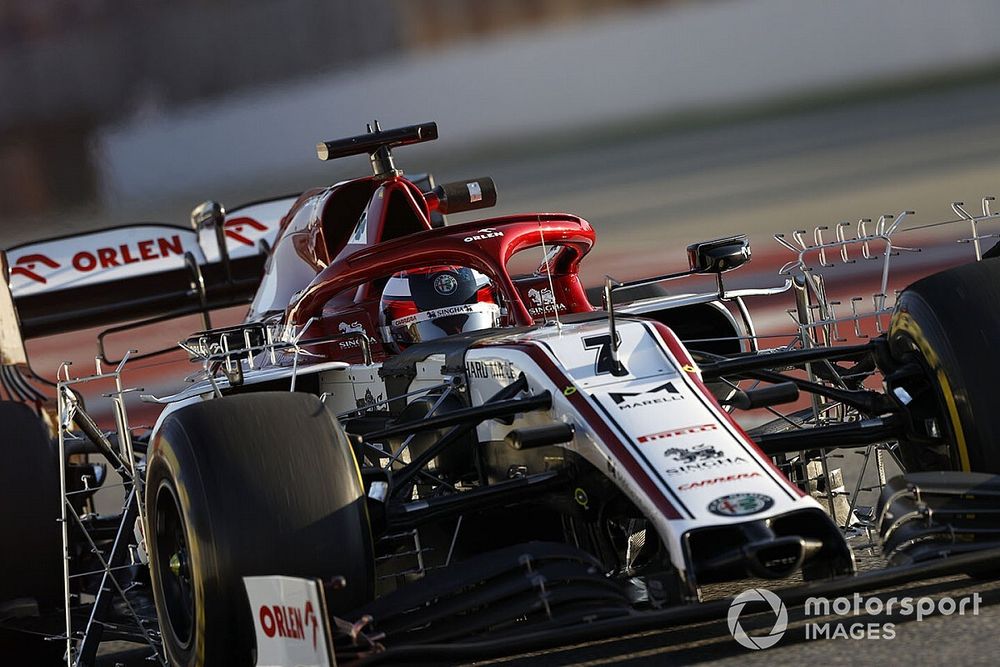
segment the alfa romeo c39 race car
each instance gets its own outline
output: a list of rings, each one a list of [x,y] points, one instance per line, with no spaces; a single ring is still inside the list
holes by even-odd
[[[435,186],[429,177],[409,179],[393,164],[392,148],[437,138],[432,122],[319,144],[320,159],[369,154],[373,175],[228,212],[210,201],[193,211],[193,229],[146,224],[33,243],[6,251],[0,301],[4,389],[0,515],[8,537],[0,583],[3,651],[91,665],[103,640],[128,639],[145,643],[156,660],[170,665],[329,664],[357,659],[455,659],[495,655],[663,625],[719,612],[699,599],[706,585],[752,578],[805,580],[794,591],[859,589],[876,580],[918,578],[935,568],[974,571],[995,555],[993,515],[996,505],[1000,418],[989,397],[998,360],[1000,261],[983,252],[977,226],[994,215],[970,216],[978,260],[919,279],[892,299],[884,281],[871,309],[840,318],[807,257],[857,253],[889,263],[898,224],[887,219],[831,241],[779,240],[797,255],[782,286],[728,290],[722,276],[751,260],[746,236],[692,244],[686,271],[625,283],[608,278],[592,306],[578,268],[596,240],[592,226],[572,214],[530,213],[443,226],[438,215],[492,207],[497,191],[488,177]],[[96,376],[76,377],[65,366],[45,396],[24,352],[24,339],[138,319],[143,326],[194,313],[205,315],[206,328],[179,343],[201,370],[175,395],[141,397],[162,408],[151,430],[129,427],[122,378],[127,359],[108,361],[101,334]],[[864,446],[869,457],[893,456],[907,474],[885,484],[878,506],[865,515],[854,501],[839,515],[825,451]],[[788,299],[799,333],[788,345],[763,350],[746,303],[747,299]],[[874,530],[892,567],[860,576],[845,531]],[[715,277],[713,290],[636,298],[636,289],[693,276]],[[106,431],[87,410],[83,392],[109,382],[115,428]],[[120,514],[95,512],[93,495],[108,478],[124,489]],[[879,328],[856,344],[837,345],[837,326],[868,318]],[[251,302],[242,325],[211,329],[209,311]],[[778,416],[748,431],[735,422],[732,411],[765,408]]]

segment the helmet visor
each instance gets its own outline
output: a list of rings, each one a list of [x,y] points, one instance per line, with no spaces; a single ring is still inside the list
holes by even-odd
[[[399,343],[412,344],[436,339],[461,333],[496,327],[499,319],[500,307],[493,303],[472,303],[444,307],[408,315],[391,321],[390,328],[394,340]]]

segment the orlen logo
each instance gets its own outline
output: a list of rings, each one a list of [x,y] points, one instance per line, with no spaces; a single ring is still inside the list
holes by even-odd
[[[262,605],[259,610],[258,615],[261,627],[265,635],[270,638],[277,636],[283,638],[305,640],[305,626],[311,626],[312,632],[312,644],[315,651],[317,643],[318,621],[311,601],[307,600],[303,609],[295,607],[276,605]]]
[[[94,252],[82,251],[75,254],[71,261],[72,266],[79,272],[88,272],[98,268],[103,269],[166,257],[173,255],[183,255],[184,251],[181,237],[177,234],[167,238],[162,238],[140,241],[133,246],[125,244],[114,247],[107,247],[97,248]]]
[[[225,235],[243,245],[254,246],[254,242],[242,234],[245,228],[249,227],[259,232],[266,232],[268,228],[258,221],[248,217],[241,217],[225,221],[224,225]]]
[[[478,231],[478,233],[468,236],[462,240],[466,243],[493,238],[501,237],[505,236],[503,232],[493,228],[483,228]]]
[[[43,284],[47,283],[47,279],[38,273],[38,265],[43,265],[51,269],[57,269],[62,265],[43,254],[31,254],[20,257],[10,269],[11,275],[20,275],[32,280]]]
[[[136,243],[105,247],[81,251],[74,254],[69,262],[76,271],[86,273],[99,269],[104,269],[184,254],[184,249],[181,236],[173,235],[168,237],[143,240]],[[61,262],[41,253],[33,253],[22,256],[15,261],[10,270],[11,276],[21,276],[35,283],[48,284],[49,280],[47,275],[64,266]]]

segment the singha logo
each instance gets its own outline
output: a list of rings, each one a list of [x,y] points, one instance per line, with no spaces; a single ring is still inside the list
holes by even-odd
[[[363,325],[357,321],[350,323],[343,321],[338,324],[339,335],[346,337],[350,334],[359,334],[340,341],[338,344],[341,350],[354,350],[362,347],[363,343],[362,338],[366,339],[369,344],[376,344],[376,339],[370,336]]]
[[[46,284],[47,280],[45,276],[41,275],[39,265],[42,265],[51,269],[58,269],[61,265],[45,255],[41,254],[31,254],[20,257],[10,269],[10,276],[19,275],[39,283]]]
[[[342,322],[338,323],[338,329],[341,334],[354,333],[365,333],[365,329],[361,323],[356,321],[352,323]]]
[[[561,312],[566,310],[566,306],[561,303],[557,303],[552,291],[549,287],[540,290],[533,288],[528,290],[527,295],[533,305],[529,310],[529,314],[536,316],[545,313],[551,313],[557,311]]]
[[[544,288],[540,290],[532,288],[528,291],[528,295],[536,307],[547,307],[551,309],[555,302],[554,296],[550,288]]]
[[[687,464],[697,461],[702,461],[716,459],[723,457],[723,453],[711,446],[703,444],[700,444],[690,449],[672,448],[664,450],[664,455],[669,457],[676,461]]]
[[[251,246],[255,245],[254,241],[248,238],[244,234],[244,229],[248,227],[259,232],[266,232],[268,228],[258,221],[248,217],[241,217],[228,220],[224,223],[225,236],[236,241],[241,244]]]

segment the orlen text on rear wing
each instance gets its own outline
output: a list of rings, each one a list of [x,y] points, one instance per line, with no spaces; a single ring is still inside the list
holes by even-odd
[[[258,286],[269,249],[274,244],[282,219],[298,195],[247,204],[225,214],[218,208],[216,220],[205,220],[197,228],[155,223],[140,223],[24,244],[7,250],[5,278],[19,324],[19,337],[25,339],[146,318],[162,320],[248,303]]]

